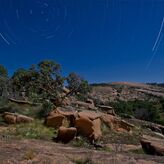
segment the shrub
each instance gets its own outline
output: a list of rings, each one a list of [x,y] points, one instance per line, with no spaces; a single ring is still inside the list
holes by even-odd
[[[38,114],[38,117],[43,118],[47,116],[49,112],[53,110],[54,108],[53,102],[52,104],[50,101],[45,101],[42,105],[41,109]]]
[[[111,104],[115,109],[116,113],[121,116],[122,115],[124,114],[131,115],[139,119],[146,120],[146,121],[159,122],[159,119],[162,123],[162,119],[160,119],[160,106],[159,108],[155,102],[144,101],[138,100],[134,100],[136,101],[128,101],[126,102],[122,101],[111,103]]]

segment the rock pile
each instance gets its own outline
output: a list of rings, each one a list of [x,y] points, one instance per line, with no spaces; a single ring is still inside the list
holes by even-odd
[[[8,124],[23,123],[28,123],[33,121],[33,118],[25,116],[25,115],[18,114],[16,113],[4,112],[3,115],[3,117],[6,123],[7,121]]]
[[[61,110],[63,108],[58,108],[51,112],[50,112],[45,121],[45,124],[48,126],[53,127],[58,129],[58,135],[56,139],[56,140],[61,141],[65,143],[69,141],[75,137],[75,133],[77,135],[81,135],[85,137],[92,143],[100,139],[102,135],[103,135],[101,130],[102,124],[106,124],[109,128],[118,132],[131,132],[133,127],[133,125],[126,122],[122,120],[118,117],[113,115],[100,112],[97,112],[88,110],[84,110],[80,112],[65,112]],[[72,132],[71,128],[75,128],[77,131]],[[68,140],[67,141],[67,136],[70,136]]]

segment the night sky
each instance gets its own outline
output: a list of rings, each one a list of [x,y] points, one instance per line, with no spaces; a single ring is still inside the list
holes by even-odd
[[[0,0],[0,63],[7,67],[11,75],[17,68],[23,67],[28,68],[30,65],[35,64],[42,60],[51,59],[61,64],[65,76],[70,72],[76,72],[91,82],[131,81],[134,82],[164,82],[164,0]]]

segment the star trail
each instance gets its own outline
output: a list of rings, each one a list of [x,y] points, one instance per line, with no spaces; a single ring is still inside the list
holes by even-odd
[[[74,71],[81,75],[86,77],[90,82],[105,81],[136,81],[140,82],[151,81],[163,81],[164,79],[160,71],[164,69],[164,30],[164,0],[0,0],[0,50],[1,64],[5,65],[12,71],[19,67],[27,67],[32,64],[44,59],[53,59],[60,63],[69,72]]]

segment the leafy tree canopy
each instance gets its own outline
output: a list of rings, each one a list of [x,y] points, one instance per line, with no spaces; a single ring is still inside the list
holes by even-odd
[[[6,68],[2,65],[0,63],[0,77],[7,77],[8,76],[8,72]]]
[[[54,103],[59,98],[61,102],[66,96],[79,93],[83,94],[87,94],[89,90],[89,86],[88,82],[75,73],[70,73],[67,77],[63,77],[61,73],[61,66],[57,63],[55,61],[49,60],[44,60],[37,64],[38,65],[33,65],[27,70],[23,68],[18,69],[13,75],[11,79],[14,90],[18,91],[19,92],[25,91],[26,92],[26,96],[30,97],[30,95],[36,96],[37,95],[39,100],[41,98],[46,99],[53,100]],[[63,95],[63,89],[65,82],[67,82],[69,90],[69,92],[65,95]]]

